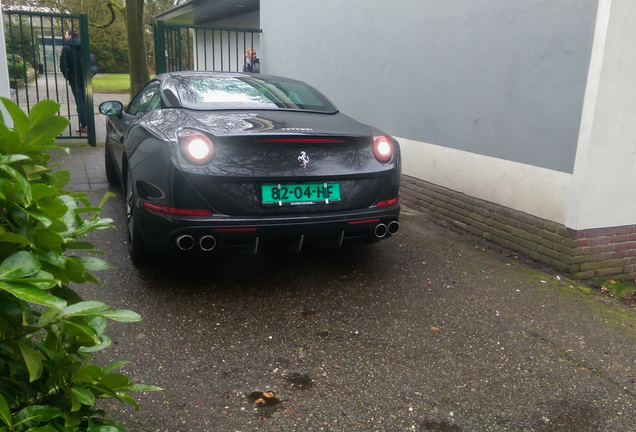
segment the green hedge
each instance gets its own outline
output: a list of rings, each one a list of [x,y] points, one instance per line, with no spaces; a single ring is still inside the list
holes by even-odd
[[[93,354],[109,346],[110,340],[105,333],[107,319],[125,322],[140,321],[140,315],[128,310],[114,310],[104,303],[84,300],[69,287],[70,283],[98,282],[92,272],[109,268],[107,263],[95,255],[103,254],[85,239],[89,232],[111,228],[112,220],[98,217],[107,194],[98,206],[92,206],[86,193],[69,193],[63,189],[71,177],[67,170],[52,171],[49,166],[50,150],[57,149],[53,141],[69,124],[68,119],[56,115],[60,104],[46,99],[32,107],[28,115],[9,99],[1,98],[13,121],[14,127],[9,129],[0,115],[0,432],[52,432],[56,431],[117,432],[125,431],[124,427],[108,419],[105,412],[96,407],[96,402],[103,397],[138,406],[130,392],[162,390],[155,386],[135,384],[125,375],[115,371],[126,362],[117,362],[103,368],[92,363]]]

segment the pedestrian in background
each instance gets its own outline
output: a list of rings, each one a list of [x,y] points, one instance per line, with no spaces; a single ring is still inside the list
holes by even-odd
[[[243,69],[244,72],[260,73],[260,61],[257,56],[256,50],[250,48],[250,49],[245,50],[245,58],[246,60]]]
[[[86,133],[87,117],[85,102],[85,89],[82,64],[81,63],[81,41],[78,36],[77,31],[73,29],[67,29],[65,35],[65,41],[60,58],[60,66],[62,74],[68,82],[70,86],[76,103],[79,121],[79,128],[75,132]]]

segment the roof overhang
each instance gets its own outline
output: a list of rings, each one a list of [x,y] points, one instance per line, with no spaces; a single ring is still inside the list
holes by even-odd
[[[156,16],[157,20],[162,20],[169,23],[176,24],[199,25],[259,10],[260,4],[260,0],[190,0]]]

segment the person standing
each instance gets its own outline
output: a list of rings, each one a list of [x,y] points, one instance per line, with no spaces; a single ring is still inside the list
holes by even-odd
[[[260,73],[260,61],[257,56],[255,49],[246,49],[245,52],[245,58],[246,60],[243,69],[244,72]]]
[[[85,102],[85,89],[83,73],[83,68],[81,62],[81,41],[78,36],[77,31],[73,29],[67,29],[65,35],[65,41],[60,58],[60,66],[62,74],[68,82],[70,86],[76,103],[80,127],[75,132],[87,133],[87,116]]]

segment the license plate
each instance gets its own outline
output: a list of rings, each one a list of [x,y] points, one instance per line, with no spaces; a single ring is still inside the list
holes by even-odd
[[[299,205],[321,203],[329,204],[331,201],[340,201],[340,187],[339,183],[312,183],[308,184],[290,184],[262,185],[262,203],[268,205]]]

